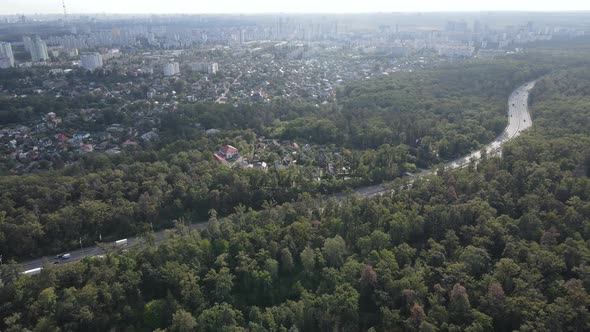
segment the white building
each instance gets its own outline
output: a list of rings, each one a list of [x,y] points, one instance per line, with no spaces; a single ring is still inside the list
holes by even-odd
[[[32,47],[32,41],[30,37],[28,36],[23,36],[23,43],[26,51],[30,52],[30,51]]]
[[[9,68],[14,67],[14,57],[11,44],[9,43],[0,42],[0,68]]]
[[[107,52],[102,55],[103,61],[105,61],[109,60],[113,58],[117,58],[121,56],[122,55],[119,49],[109,49]]]
[[[30,51],[31,57],[33,62],[39,62],[46,61],[49,59],[47,47],[46,43],[38,36],[36,36],[31,39],[31,47]]]
[[[172,62],[168,63],[165,63],[162,67],[163,72],[164,76],[172,76],[180,73],[180,69],[179,64],[178,62]]]
[[[207,68],[207,73],[215,75],[217,73],[218,69],[218,64],[216,63],[211,63]]]
[[[103,60],[102,55],[96,52],[94,53],[82,54],[80,57],[80,66],[87,70],[92,71],[103,66]]]
[[[64,54],[69,57],[77,57],[79,54],[78,50],[79,49],[75,48],[64,49]]]
[[[198,63],[191,63],[191,70],[214,75],[217,73],[218,69],[218,64],[216,63],[196,62]]]

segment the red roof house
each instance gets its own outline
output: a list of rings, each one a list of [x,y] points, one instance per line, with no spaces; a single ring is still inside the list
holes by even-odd
[[[230,145],[225,145],[220,147],[219,152],[222,155],[227,159],[237,158],[239,155],[238,149]]]
[[[227,162],[223,156],[218,153],[214,153],[213,155],[215,159],[216,160],[222,163],[223,164],[227,163]]]

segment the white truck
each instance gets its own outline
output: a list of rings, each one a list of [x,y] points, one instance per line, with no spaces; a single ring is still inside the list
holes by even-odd
[[[41,267],[37,268],[36,268],[24,271],[23,274],[28,275],[35,275],[40,273],[43,268]]]

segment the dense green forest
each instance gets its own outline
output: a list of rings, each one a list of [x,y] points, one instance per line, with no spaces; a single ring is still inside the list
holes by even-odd
[[[209,210],[214,209],[221,215],[229,214],[239,205],[260,210],[266,202],[281,203],[296,200],[300,194],[330,194],[351,188],[395,179],[416,168],[427,168],[444,160],[472,150],[493,139],[506,124],[506,98],[515,87],[548,71],[547,62],[533,66],[529,58],[521,56],[496,60],[476,60],[461,64],[452,64],[351,85],[341,89],[340,103],[318,106],[277,101],[267,105],[248,105],[242,106],[201,104],[181,105],[179,111],[165,113],[161,120],[160,142],[136,151],[114,156],[98,153],[83,155],[67,168],[0,178],[0,250],[6,259],[23,259],[77,248],[80,241],[89,246],[100,239],[111,240],[150,230],[173,227],[172,220],[182,219],[191,222],[207,220]],[[340,163],[348,166],[347,176],[317,175],[317,168],[304,162],[279,171],[272,167],[266,172],[259,169],[226,168],[215,161],[212,154],[222,144],[233,144],[247,157],[261,135],[332,146],[340,149]],[[129,123],[135,120],[127,114],[115,111],[103,101],[92,99],[58,98],[44,104],[41,96],[23,100],[0,100],[0,107],[19,114],[39,114],[50,109],[63,116],[72,108],[82,105],[104,109],[93,126],[107,125],[113,122]],[[205,136],[202,128],[218,128],[225,131],[222,136]],[[266,161],[270,163],[279,156],[268,156]],[[73,128],[85,128],[78,123]]]
[[[49,265],[37,276],[19,276],[17,265],[1,265],[0,312],[2,331],[100,331],[109,330],[236,331],[590,331],[590,266],[590,135],[588,123],[590,116],[590,68],[573,67],[566,70],[557,68],[538,82],[531,95],[534,128],[504,147],[502,158],[489,158],[474,166],[420,178],[389,196],[367,199],[352,195],[340,204],[333,200],[321,202],[304,193],[299,200],[274,207],[268,204],[258,211],[240,208],[221,222],[212,210],[206,230],[196,232],[179,223],[163,243],[123,252],[111,250],[102,258],[96,257],[58,267]],[[52,199],[75,200],[80,204],[62,208],[82,216],[73,223],[102,222],[115,205],[130,213],[151,213],[174,206],[167,201],[154,202],[140,190],[133,191],[143,199],[136,203],[113,193],[106,201],[100,194],[123,192],[135,176],[150,175],[153,180],[142,185],[167,185],[173,193],[178,182],[186,184],[186,168],[199,161],[186,152],[187,164],[170,167],[160,161],[124,174],[116,169],[108,171],[117,181],[105,181],[100,175],[90,174],[63,187],[63,195],[54,187],[41,192],[30,202],[21,202],[20,213],[27,215],[29,225],[41,232],[49,225],[60,225],[57,217],[43,226],[37,218]],[[343,92],[345,109],[363,100],[357,86]],[[93,196],[94,201],[68,196],[75,186],[81,194]],[[12,211],[1,219],[3,230],[17,226],[6,221],[16,215]],[[112,219],[113,228],[132,220],[126,216]],[[398,102],[396,97],[382,104],[385,108]],[[14,241],[14,235],[3,234],[2,241]],[[109,206],[81,208],[98,202]],[[152,237],[149,232],[144,235],[148,244]],[[509,93],[510,85],[498,89]],[[489,90],[484,84],[473,89]],[[396,81],[391,87],[404,89]],[[58,176],[54,186],[62,186]]]

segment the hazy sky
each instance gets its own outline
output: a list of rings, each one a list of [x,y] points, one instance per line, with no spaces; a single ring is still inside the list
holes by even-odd
[[[441,11],[478,11],[482,10],[553,11],[590,10],[590,0],[218,0],[214,1],[208,0],[65,0],[68,12],[73,13],[270,13],[282,12],[297,13],[308,12],[331,13],[376,12]],[[0,14],[62,13],[61,4],[63,0],[0,0]]]

